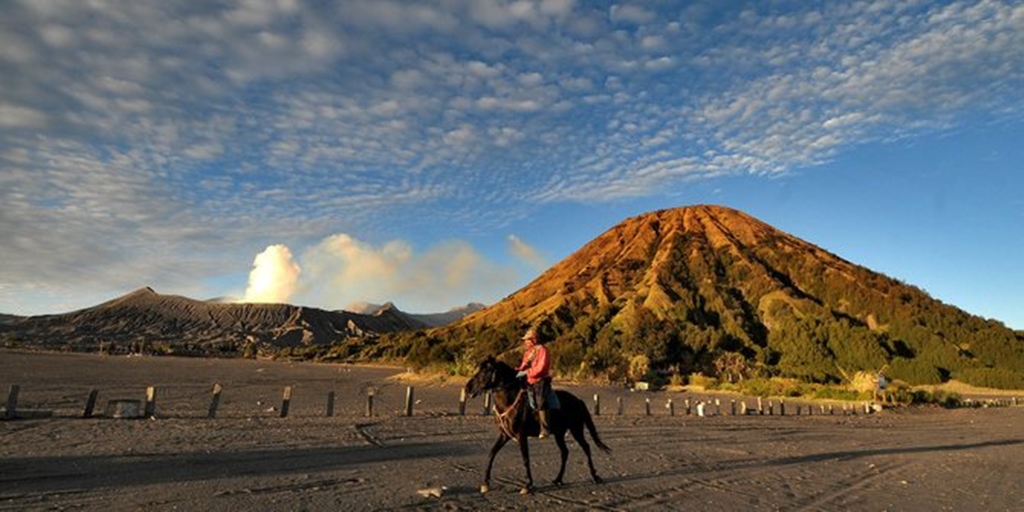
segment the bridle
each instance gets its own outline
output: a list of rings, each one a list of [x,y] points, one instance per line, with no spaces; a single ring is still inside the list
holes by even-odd
[[[496,421],[501,431],[509,438],[519,440],[513,431],[515,418],[514,416],[518,409],[518,405],[526,393],[526,389],[520,389],[513,403],[503,411],[499,411],[496,403],[491,406],[496,414]]]

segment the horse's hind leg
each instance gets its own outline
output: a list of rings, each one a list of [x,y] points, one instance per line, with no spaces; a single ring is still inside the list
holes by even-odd
[[[586,455],[587,461],[592,478],[595,483],[603,483],[602,479],[598,476],[592,460],[592,456],[590,446],[584,436],[583,424],[579,424],[573,426],[570,430],[574,438],[580,446]]]
[[[560,452],[561,462],[560,469],[557,476],[553,481],[554,484],[559,486],[563,484],[563,478],[566,466],[566,462],[568,457],[569,451],[566,444],[564,432],[555,433],[554,437],[558,448]]]
[[[489,492],[489,484],[493,462],[497,454],[505,444],[509,441],[508,437],[503,434],[501,434],[490,450],[489,459],[484,478],[484,482],[480,489],[482,494]]]

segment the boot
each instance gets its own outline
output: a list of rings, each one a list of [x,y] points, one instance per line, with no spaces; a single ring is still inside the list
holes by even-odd
[[[538,439],[545,439],[549,436],[548,423],[548,410],[540,410],[538,412],[540,427],[540,431]]]

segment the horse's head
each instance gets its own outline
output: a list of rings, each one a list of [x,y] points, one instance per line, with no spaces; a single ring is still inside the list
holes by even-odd
[[[489,356],[479,363],[476,373],[469,380],[465,386],[465,389],[473,398],[484,392],[507,387],[516,384],[515,371],[508,365],[495,359],[493,356]]]

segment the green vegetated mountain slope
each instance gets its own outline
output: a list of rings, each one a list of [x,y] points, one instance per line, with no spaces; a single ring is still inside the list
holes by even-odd
[[[404,357],[414,364],[462,364],[493,353],[514,359],[521,331],[535,325],[552,343],[555,368],[562,375],[624,377],[638,356],[663,373],[702,373],[728,379],[770,375],[787,376],[815,382],[831,382],[860,370],[875,371],[885,368],[890,376],[916,384],[936,383],[953,378],[983,386],[1024,388],[1024,333],[1015,332],[996,321],[983,319],[932,298],[922,290],[861,267],[733,209],[715,206],[694,206],[650,213],[629,219],[613,227],[515,293],[457,323],[437,329],[387,335],[369,351],[369,356]]]

